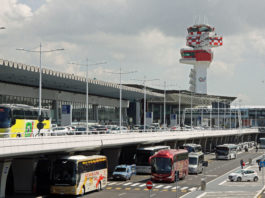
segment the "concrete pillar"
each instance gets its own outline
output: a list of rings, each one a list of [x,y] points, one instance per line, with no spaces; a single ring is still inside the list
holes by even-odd
[[[207,137],[205,138],[204,151],[207,151]]]
[[[140,117],[141,119],[140,114],[140,102],[138,101],[136,101],[136,125],[140,125],[141,123]]]
[[[92,107],[93,117],[93,121],[94,119],[97,123],[98,121],[98,105],[93,104]]]
[[[0,162],[0,198],[4,198],[5,197],[5,193],[7,178],[8,174],[11,164],[11,160],[5,160]]]
[[[14,192],[17,193],[23,193],[28,194],[33,192],[33,182],[34,174],[37,164],[38,159],[14,159],[12,165],[14,180]]]
[[[120,156],[121,152],[121,148],[106,148],[101,150],[101,154],[106,156],[108,160],[108,172],[113,172],[116,165],[120,164],[119,163]]]

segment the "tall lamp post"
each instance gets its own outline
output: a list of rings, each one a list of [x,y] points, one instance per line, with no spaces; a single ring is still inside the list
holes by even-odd
[[[126,72],[122,72],[122,70],[120,67],[120,72],[108,72],[106,73],[117,74],[120,76],[120,87],[119,85],[120,89],[120,102],[119,117],[119,129],[121,133],[121,127],[122,123],[121,125],[122,119],[122,84],[121,82],[122,78],[121,80],[122,75],[134,73],[138,72],[136,71]]]
[[[69,64],[81,66],[85,66],[86,68],[86,130],[88,133],[88,101],[89,93],[88,78],[88,68],[89,66],[93,66],[98,65],[105,64],[108,62],[99,62],[90,64],[88,63],[88,59],[86,59],[86,64],[75,63],[73,62],[69,63]]]
[[[42,105],[41,107],[42,93],[42,66],[41,62],[42,58],[42,53],[45,53],[52,52],[65,50],[62,48],[55,49],[49,50],[42,50],[42,46],[40,42],[39,50],[30,50],[22,48],[15,49],[18,50],[24,51],[26,52],[30,52],[39,53],[40,58],[39,63],[39,69],[40,67],[39,72],[39,118],[41,115],[41,109]]]
[[[160,79],[149,79],[147,80],[145,75],[143,80],[134,79],[132,80],[142,81],[144,86],[144,131],[146,131],[146,82],[155,81]]]

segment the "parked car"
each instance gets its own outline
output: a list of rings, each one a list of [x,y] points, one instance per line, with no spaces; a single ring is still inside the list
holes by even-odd
[[[240,182],[243,181],[252,181],[257,182],[259,178],[256,172],[256,171],[248,169],[244,170],[245,169],[240,169],[242,170],[239,170],[233,173],[229,174],[228,179],[233,182],[234,181]]]
[[[136,174],[136,165],[120,165],[116,166],[114,171],[113,174],[113,179],[116,180],[130,180],[132,176]]]
[[[76,135],[82,135],[86,134],[86,127],[76,127],[75,132]]]
[[[67,127],[54,127],[56,128],[52,128],[52,132],[51,135],[54,136],[60,136],[67,135],[69,132],[69,128]]]

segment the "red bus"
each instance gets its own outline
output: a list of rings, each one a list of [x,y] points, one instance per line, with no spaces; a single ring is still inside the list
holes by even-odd
[[[172,182],[176,181],[177,170],[178,172],[179,170],[179,178],[184,179],[187,174],[188,176],[188,164],[189,166],[188,151],[185,149],[177,149],[179,150],[173,149],[168,149],[166,150],[162,150],[157,153],[149,158],[149,162],[151,166],[151,175],[152,180],[157,181],[165,181]]]

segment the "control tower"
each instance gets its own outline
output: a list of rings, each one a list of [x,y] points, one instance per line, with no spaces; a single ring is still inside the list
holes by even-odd
[[[213,58],[213,53],[211,48],[216,47],[222,46],[223,42],[222,37],[217,35],[214,28],[208,25],[201,24],[199,25],[193,25],[187,29],[188,35],[186,38],[186,45],[191,48],[184,48],[180,50],[181,56],[180,63],[193,65],[189,76],[190,78],[190,91],[197,93],[207,94],[207,70],[211,63]]]

